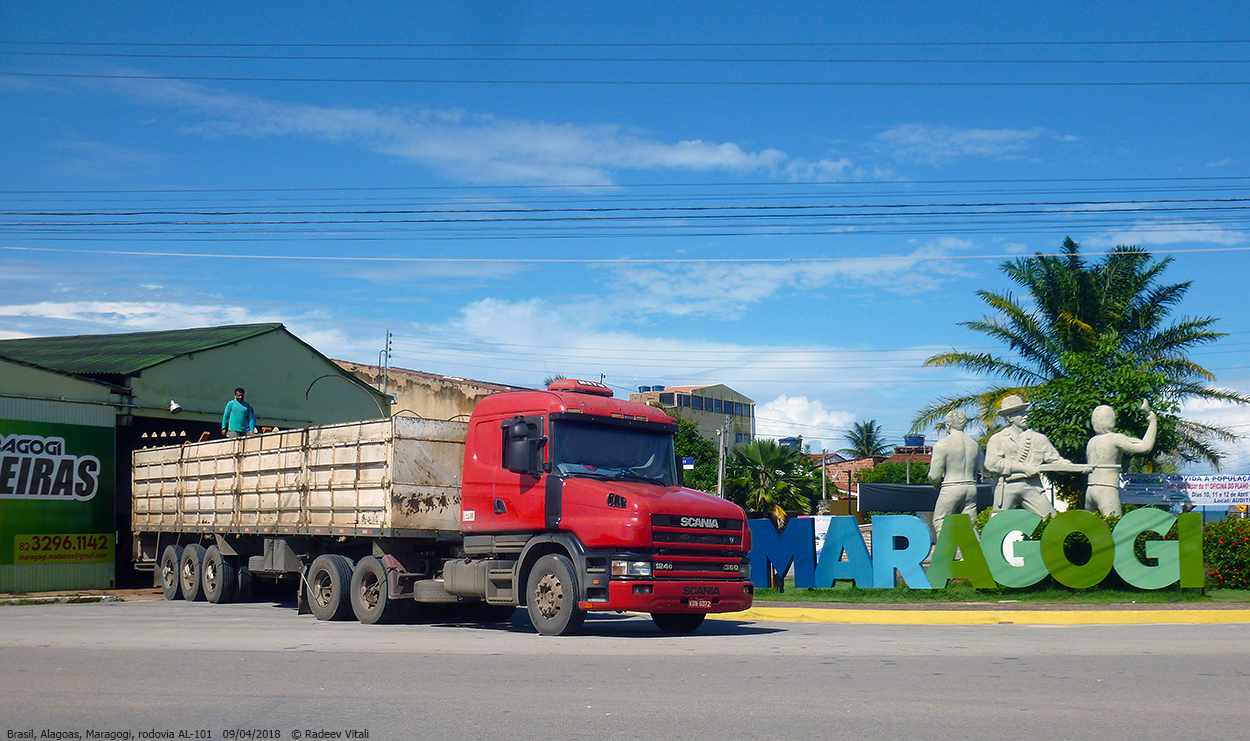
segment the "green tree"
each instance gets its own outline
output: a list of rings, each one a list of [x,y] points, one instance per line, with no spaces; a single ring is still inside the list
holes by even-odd
[[[1159,414],[1161,427],[1169,430],[1166,440],[1157,441],[1152,457],[1207,462],[1217,469],[1223,453],[1216,448],[1217,442],[1237,439],[1230,430],[1179,418],[1176,412],[1187,398],[1250,403],[1249,397],[1207,386],[1215,377],[1188,357],[1189,351],[1225,336],[1212,329],[1216,319],[1209,317],[1182,317],[1174,321],[1169,317],[1190,287],[1190,283],[1163,284],[1160,279],[1172,258],[1157,260],[1140,247],[1120,247],[1094,264],[1080,256],[1078,243],[1066,238],[1061,256],[1040,255],[1004,262],[999,268],[1027,294],[1021,301],[1006,292],[977,291],[996,315],[960,324],[1006,345],[1008,354],[952,351],[931,356],[925,365],[957,368],[999,378],[1001,383],[978,393],[941,398],[919,411],[912,428],[924,429],[958,408],[979,416],[988,431],[999,427],[996,410],[1003,396],[1015,393],[1036,404],[1031,424],[1043,432],[1074,439],[1090,435],[1076,428],[1088,429],[1089,414],[1098,403],[1109,403],[1121,413],[1121,426],[1128,431],[1136,418],[1128,404],[1146,399]],[[1058,446],[1061,452],[1075,453],[1072,445]],[[1103,363],[1105,372],[1094,372]]]
[[[736,447],[728,464],[726,487],[727,496],[749,512],[764,514],[773,520],[778,529],[782,529],[791,513],[810,513],[811,500],[819,485],[810,462],[800,451],[780,446],[774,440],[760,439]]]
[[[715,444],[700,435],[696,424],[688,420],[678,419],[679,430],[675,436],[675,448],[679,466],[683,457],[694,457],[694,469],[684,471],[684,482],[687,487],[710,493],[714,492],[716,486],[719,457]]]
[[[862,469],[855,474],[855,478],[858,483],[876,484],[881,483],[908,483],[908,462],[886,460],[870,469]],[[910,465],[910,482],[914,484],[928,484],[929,465],[919,461],[912,461]]]
[[[857,458],[883,456],[890,452],[890,446],[887,442],[880,426],[875,419],[864,422],[856,422],[844,438],[849,446],[836,452],[842,455]]]

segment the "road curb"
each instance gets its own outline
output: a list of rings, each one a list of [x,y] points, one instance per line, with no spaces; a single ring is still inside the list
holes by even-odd
[[[120,601],[118,597],[111,595],[60,595],[56,596],[0,597],[0,605],[28,605],[89,603],[112,602]]]
[[[874,609],[754,607],[745,611],[708,615],[716,619],[752,622],[782,622],[905,625],[1116,625],[1143,624],[1225,624],[1250,623],[1250,609],[1188,610],[1184,609],[1146,610],[959,610],[936,609],[924,610]]]

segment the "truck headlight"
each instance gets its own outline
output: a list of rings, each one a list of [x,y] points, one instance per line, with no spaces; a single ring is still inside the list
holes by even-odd
[[[613,577],[648,577],[652,576],[652,563],[648,561],[634,561],[614,560],[611,564],[611,572]]]
[[[744,562],[739,565],[739,570],[738,572],[742,580],[746,581],[750,581],[750,565],[748,562]]]

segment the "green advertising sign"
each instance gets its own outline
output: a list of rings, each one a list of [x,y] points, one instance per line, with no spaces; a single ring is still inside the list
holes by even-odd
[[[85,563],[113,561],[114,535],[115,428],[25,421],[0,420],[0,564]]]

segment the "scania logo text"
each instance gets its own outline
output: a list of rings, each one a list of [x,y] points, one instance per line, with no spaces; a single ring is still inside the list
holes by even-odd
[[[714,518],[686,517],[680,517],[680,523],[682,527],[720,529],[720,523],[718,519]]]
[[[720,586],[687,586],[683,588],[683,595],[720,595]]]

